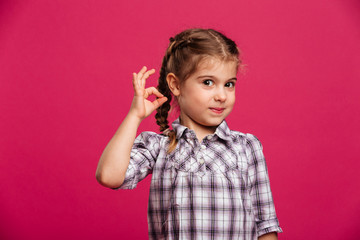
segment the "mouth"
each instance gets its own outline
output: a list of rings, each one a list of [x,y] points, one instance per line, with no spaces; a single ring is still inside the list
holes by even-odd
[[[211,111],[217,114],[221,114],[224,110],[226,108],[210,108]]]

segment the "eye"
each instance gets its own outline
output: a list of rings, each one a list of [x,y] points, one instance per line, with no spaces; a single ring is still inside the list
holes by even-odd
[[[214,83],[212,80],[208,79],[206,80],[205,81],[204,79],[203,84],[207,86],[212,86]]]
[[[225,88],[226,87],[232,88],[235,87],[235,82],[228,82],[225,84]]]

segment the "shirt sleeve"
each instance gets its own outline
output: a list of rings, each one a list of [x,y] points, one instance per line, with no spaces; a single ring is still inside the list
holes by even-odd
[[[259,236],[272,232],[283,232],[279,225],[279,222],[276,215],[275,208],[271,191],[267,167],[263,152],[263,148],[261,143],[255,136],[251,134],[247,134],[247,143],[249,151],[248,150],[249,167],[248,171],[249,173],[250,193],[253,211],[255,215],[255,219],[257,227],[257,232]]]
[[[153,167],[156,161],[160,148],[160,136],[153,132],[142,132],[135,140],[131,152],[129,165],[126,172],[124,181],[122,185],[115,189],[134,189],[140,181],[144,179],[148,174],[152,172]]]

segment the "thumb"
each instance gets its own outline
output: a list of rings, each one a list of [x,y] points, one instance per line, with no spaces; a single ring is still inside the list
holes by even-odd
[[[166,102],[168,99],[167,97],[162,97],[158,98],[152,102],[155,108],[156,109]]]

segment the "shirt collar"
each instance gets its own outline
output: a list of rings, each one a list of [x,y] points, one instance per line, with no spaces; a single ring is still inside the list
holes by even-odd
[[[214,135],[216,135],[220,138],[224,140],[230,141],[231,139],[231,131],[228,126],[225,120],[223,120],[220,125],[216,128]],[[180,120],[178,117],[177,119],[173,121],[172,126],[176,133],[176,138],[179,139],[183,136],[184,133],[192,131],[186,127],[180,124]]]

